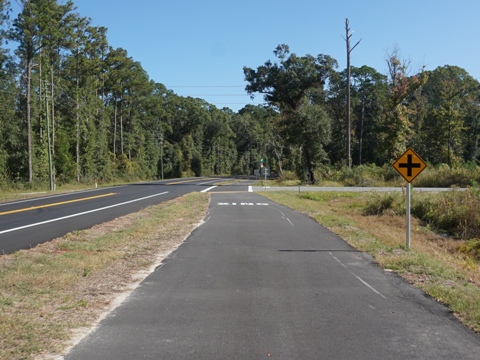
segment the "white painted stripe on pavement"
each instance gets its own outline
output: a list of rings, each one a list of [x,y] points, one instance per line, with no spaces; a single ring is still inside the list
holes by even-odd
[[[376,289],[366,282],[361,278],[354,273],[344,264],[336,257],[330,252],[328,253],[341,265],[348,271],[353,275],[361,282],[371,290],[382,297],[382,298],[386,299],[386,297],[376,290]]]
[[[2,234],[16,231],[45,224],[54,222],[83,215],[100,211],[112,208],[131,203],[143,200],[154,197],[163,195],[168,193],[168,191],[161,193],[152,195],[141,198],[128,201],[104,207],[83,212],[62,217],[41,222],[27,225],[15,228],[0,231],[0,234]]]
[[[217,187],[218,186],[213,186],[211,187],[210,187],[201,191],[202,192],[207,192]]]

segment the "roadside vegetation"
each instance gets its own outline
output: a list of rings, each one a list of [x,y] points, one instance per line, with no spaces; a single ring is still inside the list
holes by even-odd
[[[340,167],[331,166],[324,165],[316,169],[315,174],[317,181],[316,186],[344,186],[367,187],[405,187],[405,181],[392,166],[392,164],[386,164],[382,166],[377,166],[374,164],[355,166],[350,169],[344,166]],[[445,164],[441,164],[436,166],[429,164],[425,170],[413,181],[413,186],[418,187],[439,188],[464,187],[476,187],[480,182],[480,168],[475,164],[469,163],[452,167]],[[288,171],[284,171],[282,175],[267,180],[267,185],[272,186],[291,186],[304,185],[307,183],[301,180],[295,172]],[[259,177],[258,185],[263,184],[263,178]]]

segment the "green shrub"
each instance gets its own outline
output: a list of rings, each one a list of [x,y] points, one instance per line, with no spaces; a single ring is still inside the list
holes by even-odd
[[[442,164],[436,167],[428,166],[414,181],[416,187],[465,187],[474,185],[480,182],[480,168],[471,164],[467,164],[460,167],[450,168],[447,164]]]
[[[330,166],[324,166],[320,168],[319,179],[325,180],[338,181],[347,186],[373,187],[378,186],[398,186],[405,181],[393,167],[392,164],[386,164],[381,167],[373,165],[365,165],[355,166],[350,169],[344,167],[337,169]],[[477,186],[480,182],[480,167],[473,163],[468,163],[460,166],[452,168],[445,164],[436,166],[428,165],[426,169],[414,180],[413,184],[417,187],[460,187]]]
[[[406,213],[405,199],[401,193],[373,193],[367,200],[364,210],[364,215],[382,215],[386,214],[395,215],[401,215]]]
[[[454,191],[435,194],[417,194],[413,197],[411,213],[431,226],[442,230],[456,237],[466,239],[480,236],[480,195],[478,190],[473,189],[468,189],[465,191]]]
[[[475,238],[468,241],[459,247],[459,251],[463,253],[467,254],[473,257],[477,260],[480,260],[480,240],[479,238]]]
[[[343,176],[342,180],[346,186],[355,186],[366,187],[375,186],[376,174],[369,166],[362,165],[360,166],[350,168],[352,169],[344,168],[343,171]]]
[[[276,180],[277,183],[283,185],[299,185],[300,181],[298,177],[294,172],[288,171],[284,171]]]

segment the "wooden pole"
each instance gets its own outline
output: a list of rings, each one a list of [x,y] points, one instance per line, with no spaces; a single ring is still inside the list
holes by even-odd
[[[351,78],[350,71],[350,56],[355,47],[359,44],[361,40],[360,40],[350,49],[350,39],[353,34],[350,31],[348,18],[346,18],[345,23],[345,27],[346,35],[345,37],[347,52],[347,106],[346,104],[347,110],[346,109],[347,117],[346,121],[347,125],[346,143],[347,159],[347,166],[349,170],[352,165],[351,150],[351,116],[350,93],[350,76]]]

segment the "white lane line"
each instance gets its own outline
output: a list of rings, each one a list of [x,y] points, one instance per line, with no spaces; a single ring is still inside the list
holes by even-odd
[[[274,207],[270,207],[270,208],[275,210],[281,214],[282,218],[283,219],[287,220],[290,224],[292,227],[296,227],[294,225],[286,215],[280,210]]]
[[[344,264],[336,257],[330,252],[328,253],[341,265],[348,271],[353,275],[361,282],[371,290],[382,297],[382,298],[386,299],[386,297],[365,281],[354,273]]]
[[[210,187],[201,191],[202,192],[207,192],[217,187],[218,186],[213,186],[211,187]]]
[[[128,201],[104,207],[83,212],[62,217],[45,221],[27,225],[15,228],[0,231],[0,235],[1,234],[17,231],[23,229],[37,226],[58,221],[83,215],[100,211],[116,207],[135,202],[143,200],[154,197],[163,195],[168,193],[168,191],[161,193],[152,195],[141,198]]]

